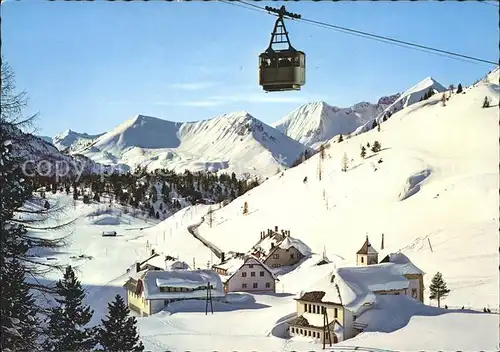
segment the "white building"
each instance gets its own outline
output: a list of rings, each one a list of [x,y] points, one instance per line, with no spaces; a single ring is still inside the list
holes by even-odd
[[[208,292],[214,300],[225,297],[223,286],[220,278],[218,274],[211,270],[172,270],[168,271],[158,270],[147,270],[140,274],[138,278],[131,278],[126,282],[124,286],[127,291],[127,303],[130,309],[139,313],[143,316],[148,316],[163,310],[165,306],[174,301],[194,299],[206,299]]]
[[[343,267],[335,270],[306,291],[301,293],[297,299],[297,310],[298,318],[291,322],[289,328],[290,336],[307,336],[319,341],[336,342],[352,338],[365,329],[366,325],[363,319],[357,319],[365,312],[377,307],[377,297],[391,295],[407,295],[418,301],[423,302],[423,272],[401,253],[394,253],[384,258],[383,263],[367,265],[366,260],[358,267]],[[327,316],[329,334],[323,334],[324,320],[323,315]]]
[[[263,263],[257,258],[253,256],[246,256],[240,266],[236,268],[232,274],[224,280],[224,287],[226,292],[233,292],[237,291],[242,292],[275,292],[275,287],[277,279],[269,267]]]

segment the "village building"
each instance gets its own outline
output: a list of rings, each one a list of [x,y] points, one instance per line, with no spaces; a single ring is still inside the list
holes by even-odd
[[[214,265],[212,269],[221,275],[225,292],[275,292],[277,279],[271,269],[256,257],[249,255],[241,255],[241,253],[235,253],[230,258],[226,259],[220,264]]]
[[[356,264],[359,266],[363,266],[377,264],[378,262],[378,253],[369,242],[368,236],[366,236],[366,239],[363,245],[360,249],[356,254],[357,256],[356,260],[357,258]]]
[[[183,300],[198,299],[207,299],[207,296],[211,296],[214,301],[225,297],[223,286],[218,274],[211,270],[171,270],[167,271],[159,270],[145,270],[136,277],[130,277],[124,286],[127,293],[127,304],[130,309],[138,313],[142,316],[148,316],[156,313],[162,310],[172,302]]]
[[[135,267],[132,271],[137,273],[146,270],[189,270],[190,268],[188,264],[183,261],[181,261],[176,258],[171,256],[158,253],[153,249],[150,256],[144,260],[140,262],[136,262]]]
[[[311,250],[305,243],[298,239],[291,237],[289,230],[284,230],[278,231],[277,225],[274,230],[269,229],[261,232],[259,242],[251,249],[250,253],[261,260],[264,264],[273,269],[282,267],[293,266],[297,264],[302,260],[312,254]]]
[[[366,319],[359,319],[365,312],[377,307],[377,297],[392,295],[397,296],[408,296],[423,303],[423,272],[410,261],[408,257],[400,253],[388,254],[381,263],[371,264],[374,256],[378,254],[366,239],[365,243],[362,248],[357,254],[357,262],[358,266],[337,268],[308,290],[301,293],[297,299],[297,313],[298,317],[289,323],[289,332],[291,336],[304,336],[313,338],[319,342],[334,343],[354,337],[367,327]],[[361,262],[359,255],[365,256]]]

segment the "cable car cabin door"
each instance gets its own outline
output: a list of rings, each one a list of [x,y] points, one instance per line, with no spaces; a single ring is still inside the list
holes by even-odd
[[[276,52],[276,56],[271,58],[267,55],[261,55],[259,73],[259,83],[265,92],[300,90],[305,83],[305,53],[297,51],[294,53],[280,53]]]

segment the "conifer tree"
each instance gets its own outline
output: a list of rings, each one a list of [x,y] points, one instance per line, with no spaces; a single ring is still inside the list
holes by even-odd
[[[375,141],[371,149],[371,151],[375,153],[380,151],[381,150],[381,146],[380,142],[376,141]]]
[[[58,297],[55,299],[59,305],[50,310],[47,337],[43,345],[45,351],[51,351],[55,352],[64,351],[90,351],[96,344],[96,332],[95,328],[89,328],[85,327],[91,320],[93,313],[89,306],[84,306],[83,301],[85,294],[71,266],[67,266],[63,279],[58,281],[56,285],[56,293]]]
[[[457,87],[457,89],[456,93],[459,94],[463,92],[463,88],[460,82]]]
[[[437,300],[438,304],[438,307],[440,307],[440,301],[445,298],[449,294],[450,290],[448,289],[446,284],[440,272],[437,272],[434,276],[429,287],[430,291],[430,296],[428,297],[432,300]]]
[[[366,154],[366,149],[363,145],[361,148],[361,151],[360,156],[363,158],[365,158]]]
[[[141,341],[140,341],[136,325],[136,320],[134,316],[129,316],[130,310],[125,304],[123,299],[120,295],[116,295],[114,301],[108,304],[108,312],[106,319],[102,319],[102,326],[99,330],[99,342],[104,351],[123,352],[141,352],[145,349]]]
[[[485,108],[488,108],[490,105],[489,101],[487,96],[486,95],[483,102],[483,106],[481,107]]]
[[[2,281],[6,280],[1,286],[2,308],[0,309],[1,313],[2,330],[6,326],[8,326],[11,320],[17,321],[15,334],[6,333],[2,332],[2,350],[25,351],[32,351],[37,349],[36,345],[36,341],[40,335],[39,327],[40,323],[38,316],[39,309],[25,279],[25,269],[21,262],[14,258],[5,263],[1,271]]]
[[[372,129],[375,129],[377,126],[377,122],[375,119],[372,124]]]
[[[344,139],[343,138],[342,134],[340,134],[338,140],[339,144],[341,141],[342,143]]]

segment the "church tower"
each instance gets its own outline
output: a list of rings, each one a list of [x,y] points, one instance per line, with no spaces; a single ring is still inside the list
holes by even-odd
[[[367,235],[364,243],[360,250],[356,253],[357,255],[357,260],[356,262],[357,266],[365,266],[375,264],[379,263],[378,262],[378,253],[373,247],[370,243]]]

